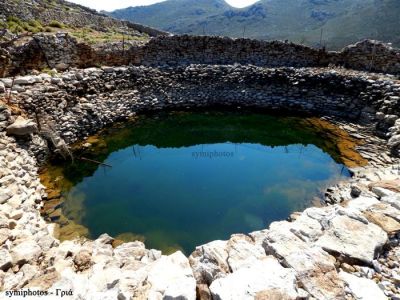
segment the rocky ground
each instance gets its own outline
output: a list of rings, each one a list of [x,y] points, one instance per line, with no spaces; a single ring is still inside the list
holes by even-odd
[[[0,107],[0,291],[40,289],[55,293],[60,290],[73,293],[71,299],[196,299],[252,299],[400,299],[400,234],[400,185],[398,161],[394,155],[398,150],[400,126],[398,117],[399,84],[389,77],[341,70],[311,69],[268,69],[238,66],[221,66],[207,67],[197,65],[167,70],[143,67],[76,70],[52,76],[40,74],[12,79],[1,79],[0,93],[8,103]],[[342,126],[354,136],[364,139],[367,143],[358,150],[370,162],[368,166],[352,169],[354,175],[352,179],[329,189],[327,195],[328,206],[310,208],[292,215],[289,221],[273,222],[268,229],[247,234],[235,234],[227,241],[214,241],[198,247],[187,259],[180,251],[166,257],[156,250],[147,250],[142,242],[134,242],[117,245],[105,234],[93,241],[81,239],[61,242],[54,237],[54,225],[45,223],[38,211],[48,196],[38,178],[38,162],[46,158],[48,135],[43,131],[52,125],[56,146],[64,140],[70,144],[117,120],[128,118],[144,108],[193,107],[215,104],[216,99],[224,100],[220,104],[248,105],[279,108],[286,106],[295,112],[307,109],[337,118],[358,121],[354,126],[347,122]],[[38,112],[46,116],[37,124],[34,108],[41,108]],[[198,82],[209,89],[198,90]],[[379,137],[370,134],[379,133]]]

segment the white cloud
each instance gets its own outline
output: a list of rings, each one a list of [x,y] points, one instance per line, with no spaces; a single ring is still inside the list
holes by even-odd
[[[89,7],[98,10],[102,10],[111,11],[116,9],[125,8],[131,6],[150,5],[156,3],[166,1],[164,0],[69,0],[69,1]],[[244,7],[253,4],[259,0],[226,0],[226,2],[232,6],[237,7]]]

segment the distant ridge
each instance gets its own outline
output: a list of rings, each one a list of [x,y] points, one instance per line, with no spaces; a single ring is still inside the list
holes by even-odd
[[[222,0],[167,0],[167,1],[148,6],[131,7],[114,11],[108,14],[114,17],[139,23],[177,34],[218,35],[234,37],[247,37],[261,39],[274,39],[289,40],[312,46],[320,46],[320,42],[330,49],[339,49],[347,45],[367,38],[380,40],[391,43],[395,46],[400,47],[400,0],[261,0],[251,6],[241,9],[233,8]]]

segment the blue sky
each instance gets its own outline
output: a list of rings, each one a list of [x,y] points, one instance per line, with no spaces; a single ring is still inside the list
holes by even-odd
[[[117,9],[131,6],[148,5],[153,4],[158,2],[162,2],[165,0],[70,0],[68,1],[76,3],[98,10],[107,10],[109,11]],[[253,4],[259,0],[225,0],[226,2],[235,7],[244,7]]]

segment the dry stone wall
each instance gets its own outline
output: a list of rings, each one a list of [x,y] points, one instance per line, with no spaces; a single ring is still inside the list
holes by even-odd
[[[72,37],[67,34],[60,33],[56,35],[39,34],[35,36],[28,42],[22,46],[5,48],[11,60],[2,59],[0,66],[0,72],[8,76],[28,72],[33,69],[54,68],[61,70],[71,67],[90,67],[103,65],[116,66],[126,65],[169,66],[196,64],[210,64],[214,65],[233,64],[239,64],[269,67],[324,67],[330,65],[341,66],[352,69],[380,72],[394,74],[400,74],[400,50],[378,42],[367,40],[345,48],[340,52],[329,52],[291,43],[276,41],[271,42],[246,39],[235,39],[219,37],[195,36],[162,36],[152,39],[147,43],[130,45],[132,44],[112,43],[94,47],[83,43],[79,43]]]
[[[365,40],[353,45],[347,46],[340,52],[330,52],[330,62],[333,64],[342,66],[358,70],[374,71],[379,72],[395,74],[400,74],[400,49],[390,47],[389,45],[373,40]]]
[[[399,107],[400,84],[393,77],[387,76],[376,80],[376,75],[342,70],[306,68],[281,68],[275,69],[252,66],[234,65],[190,65],[160,68],[140,66],[91,68],[83,70],[72,70],[52,77],[46,74],[31,76],[17,77],[14,81],[10,78],[0,80],[5,89],[11,89],[13,101],[33,117],[35,113],[47,115],[57,127],[63,139],[70,143],[89,135],[111,123],[131,117],[134,113],[140,110],[213,106],[231,106],[252,107],[322,116],[327,115],[362,123],[373,125],[377,134],[389,141],[394,154],[399,155],[398,150],[400,146]]]
[[[275,41],[265,41],[245,39],[235,39],[220,37],[194,36],[182,35],[184,36],[160,37],[152,40],[140,48],[131,50],[132,62],[136,64],[154,65],[211,64],[249,64],[267,67],[281,67],[285,66],[296,67],[322,67],[330,65],[341,66],[352,69],[395,74],[400,74],[400,49],[395,49],[386,44],[371,40],[366,40],[347,47],[339,52],[327,52],[322,49],[316,49],[305,46],[287,42]]]
[[[152,40],[141,48],[133,51],[134,62],[149,65],[161,65],[166,64],[170,65],[199,64],[233,64],[235,63],[274,67],[282,66],[301,67],[311,67],[323,64],[327,64],[327,56],[324,52],[304,46],[291,43],[285,43],[278,41],[269,42],[265,41],[245,39],[235,39],[219,37],[197,36],[191,36],[186,35],[164,38],[160,38]]]

